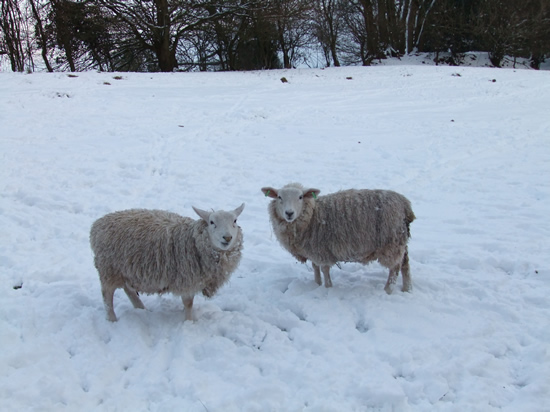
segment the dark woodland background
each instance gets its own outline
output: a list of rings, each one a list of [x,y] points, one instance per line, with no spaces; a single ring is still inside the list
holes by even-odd
[[[487,52],[493,66],[500,67],[505,57],[528,59],[531,66],[536,69],[550,56],[550,0],[211,0],[132,0],[128,1],[94,0],[71,1],[67,0],[0,0],[0,59],[10,65],[13,71],[80,71],[84,70],[162,72],[195,70],[206,71],[290,68],[306,64],[313,50],[323,57],[320,66],[369,65],[376,60],[416,53],[431,53],[436,63],[459,65],[468,51]]]

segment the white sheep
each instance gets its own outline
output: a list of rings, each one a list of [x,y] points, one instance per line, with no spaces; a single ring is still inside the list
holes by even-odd
[[[113,306],[114,291],[118,288],[123,288],[134,307],[143,309],[144,305],[138,296],[138,292],[150,294],[170,292],[181,297],[185,310],[185,320],[191,320],[194,295],[201,291],[205,296],[210,297],[227,281],[240,262],[243,239],[242,231],[236,222],[244,207],[244,203],[233,211],[221,211],[209,212],[192,207],[201,219],[196,220],[166,211],[158,210],[133,209],[111,213],[97,220],[91,227],[90,241],[95,257],[94,261],[99,274],[102,293],[108,320],[117,321]]]
[[[403,291],[410,291],[412,287],[410,273],[407,243],[410,236],[409,224],[415,219],[409,200],[396,192],[385,190],[346,190],[319,197],[319,189],[306,189],[298,183],[291,183],[278,190],[270,187],[261,188],[264,195],[273,198],[268,207],[270,218],[276,237],[282,246],[303,264],[309,259],[312,263],[316,282],[321,286],[320,268],[324,276],[325,287],[331,287],[330,268],[339,262],[359,262],[364,264],[376,260],[391,271],[384,289],[389,295],[401,269],[403,277]]]

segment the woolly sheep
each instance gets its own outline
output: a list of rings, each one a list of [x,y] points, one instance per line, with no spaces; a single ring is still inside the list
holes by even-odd
[[[412,291],[407,244],[410,234],[409,225],[415,218],[409,200],[396,192],[385,190],[360,190],[350,189],[319,197],[320,190],[312,188],[308,189],[297,183],[291,183],[278,190],[271,187],[265,187],[261,189],[265,196],[273,198],[268,207],[271,222],[277,239],[283,247],[302,263],[311,260],[316,283],[321,285],[320,269],[323,273],[326,288],[331,287],[330,268],[339,262],[359,262],[363,264],[376,260],[389,269],[389,276],[384,289],[389,295],[401,269],[403,277],[403,291]]]
[[[123,288],[134,307],[143,309],[144,305],[138,296],[138,291],[149,294],[170,292],[181,297],[185,310],[185,320],[191,320],[194,295],[201,291],[207,297],[211,297],[229,278],[240,262],[243,239],[241,228],[235,223],[244,208],[244,204],[232,211],[217,211],[209,212],[192,207],[201,219],[196,220],[166,211],[158,210],[133,209],[111,213],[97,220],[91,227],[90,238],[91,247],[95,256],[94,262],[99,274],[103,298],[109,322],[117,320],[113,307],[114,291],[118,288]]]

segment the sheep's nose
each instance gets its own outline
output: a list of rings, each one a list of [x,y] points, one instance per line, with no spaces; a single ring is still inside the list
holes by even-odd
[[[229,243],[232,239],[232,236],[226,235],[227,236],[223,236],[223,239],[227,242]]]
[[[293,217],[294,213],[294,211],[285,211],[285,215],[286,214],[288,219],[291,219]]]

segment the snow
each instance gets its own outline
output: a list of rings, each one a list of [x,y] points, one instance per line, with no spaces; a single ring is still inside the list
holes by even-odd
[[[541,71],[414,65],[391,66],[308,69],[239,73],[123,74],[119,80],[111,73],[0,74],[0,411],[124,411],[550,411],[550,179],[550,73]],[[116,323],[107,322],[88,238],[91,222],[109,212],[133,207],[165,209],[195,218],[191,206],[230,210],[246,202],[239,221],[244,233],[243,260],[231,279],[212,299],[195,297],[196,322],[184,322],[182,301],[173,295],[142,295],[146,310],[134,309],[121,289],[115,293]],[[413,292],[386,294],[383,289],[388,273],[382,266],[347,263],[332,269],[333,289],[316,286],[310,266],[297,263],[277,242],[270,227],[262,186],[279,187],[293,180],[320,189],[324,194],[347,188],[380,188],[396,190],[410,198],[416,215],[409,247]]]

